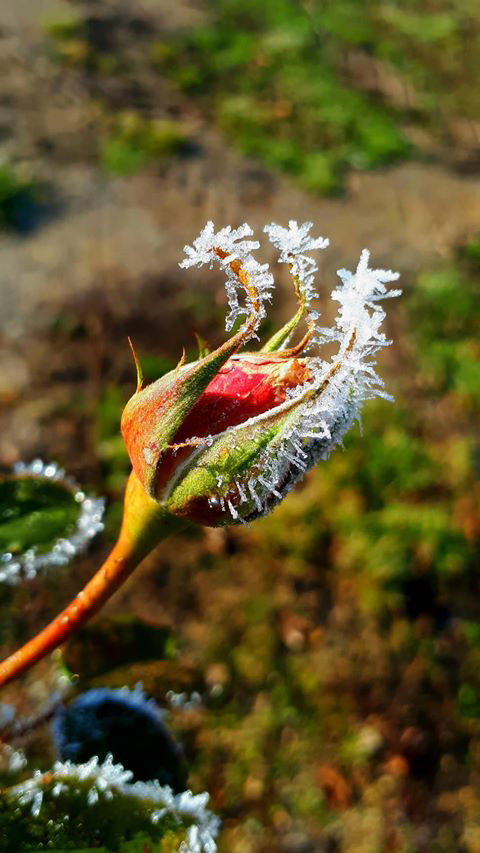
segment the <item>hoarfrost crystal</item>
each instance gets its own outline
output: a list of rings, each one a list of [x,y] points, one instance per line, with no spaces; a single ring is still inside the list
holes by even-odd
[[[9,744],[0,741],[0,773],[5,774],[10,773],[15,774],[24,769],[27,764],[27,760],[22,749],[16,749]]]
[[[23,805],[31,805],[32,818],[39,817],[47,793],[55,798],[68,791],[76,793],[80,796],[86,796],[87,807],[95,805],[100,799],[110,800],[114,797],[123,797],[135,801],[150,813],[151,822],[154,826],[166,815],[173,817],[180,825],[187,824],[187,841],[180,846],[181,853],[217,853],[216,838],[220,828],[220,820],[207,809],[209,793],[194,794],[188,790],[176,795],[169,786],[162,786],[156,781],[144,782],[132,781],[133,773],[119,764],[115,764],[110,754],[102,764],[96,756],[84,764],[75,764],[71,762],[56,762],[51,770],[45,774],[37,770],[30,779],[8,790],[9,797]]]
[[[272,243],[280,252],[279,262],[289,264],[293,276],[297,279],[300,289],[308,303],[319,296],[314,287],[314,278],[318,268],[315,260],[305,253],[326,248],[330,245],[328,238],[313,238],[308,234],[313,226],[312,222],[306,222],[299,226],[295,220],[290,220],[288,229],[274,223],[264,227],[264,231]]]
[[[268,264],[259,264],[251,253],[260,247],[259,241],[250,241],[243,238],[253,235],[253,231],[246,223],[237,229],[228,226],[215,233],[213,224],[210,220],[193,243],[193,247],[185,246],[184,250],[187,258],[179,264],[183,268],[206,265],[212,267],[214,262],[218,263],[227,277],[226,290],[230,311],[226,319],[226,330],[230,331],[238,317],[256,313],[255,331],[266,314],[263,302],[272,298],[270,292],[274,285],[273,277],[269,272]],[[246,295],[246,306],[240,306],[238,295],[242,285],[239,279],[235,262],[242,264],[242,275],[247,285],[243,284]],[[253,288],[256,296],[252,298]]]

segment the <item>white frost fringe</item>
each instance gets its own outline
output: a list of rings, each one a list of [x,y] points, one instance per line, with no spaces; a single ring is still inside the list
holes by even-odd
[[[19,557],[9,552],[0,553],[0,582],[12,585],[23,580],[31,580],[42,570],[54,566],[64,566],[71,562],[73,558],[84,552],[93,538],[104,529],[103,519],[105,504],[105,498],[94,498],[87,496],[73,478],[66,475],[65,471],[55,463],[45,463],[39,458],[30,463],[18,462],[13,469],[14,475],[47,480],[60,483],[73,493],[75,501],[79,504],[80,511],[75,529],[70,537],[57,539],[53,546],[48,552],[38,553],[34,546]]]
[[[51,796],[57,797],[68,790],[75,790],[75,783],[78,782],[78,794],[82,795],[84,787],[88,786],[87,803],[92,806],[101,799],[110,800],[115,796],[122,796],[136,800],[149,810],[152,824],[156,824],[168,813],[180,823],[189,823],[186,839],[179,848],[179,853],[217,853],[216,839],[220,828],[220,819],[206,808],[209,798],[208,793],[194,794],[188,790],[176,795],[169,786],[161,786],[158,781],[132,782],[133,773],[119,764],[115,764],[110,754],[102,764],[96,755],[86,763],[77,765],[71,762],[55,762],[51,771],[45,774],[37,770],[31,778],[9,790],[9,795],[17,799],[21,805],[31,805],[32,818],[38,817],[42,808],[46,783],[51,789]]]

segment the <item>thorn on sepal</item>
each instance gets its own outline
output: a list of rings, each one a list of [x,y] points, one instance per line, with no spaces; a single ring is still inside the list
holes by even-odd
[[[207,341],[198,333],[194,330],[194,335],[196,339],[198,348],[198,359],[200,360],[206,356],[211,353],[211,349]]]
[[[136,352],[132,340],[128,335],[128,341],[133,357],[135,365],[137,376],[137,384],[136,391],[137,393],[142,390],[144,381],[143,370],[138,356]]]
[[[182,355],[175,369],[177,371],[181,369],[185,363],[186,361],[186,351],[184,346],[182,349]]]

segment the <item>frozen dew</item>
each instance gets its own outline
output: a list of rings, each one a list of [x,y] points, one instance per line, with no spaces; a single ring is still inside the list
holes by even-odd
[[[197,710],[202,707],[202,696],[196,691],[194,691],[190,694],[183,692],[177,693],[171,690],[166,693],[166,698],[171,708],[177,710],[183,710],[188,711],[193,710]]]
[[[27,764],[27,760],[22,749],[16,749],[9,744],[5,742],[0,741],[0,773],[5,774],[15,774],[24,769]]]
[[[43,472],[43,465],[42,460],[38,459],[37,459],[32,462],[31,466],[31,470],[33,474],[42,474]]]

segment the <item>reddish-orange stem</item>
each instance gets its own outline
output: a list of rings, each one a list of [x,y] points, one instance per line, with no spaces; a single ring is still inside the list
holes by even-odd
[[[84,588],[52,622],[19,650],[0,663],[0,688],[27,670],[54,649],[63,643],[73,632],[95,614],[123,583],[154,546],[171,531],[173,518],[165,515],[154,501],[149,498],[133,472],[127,485],[122,526],[117,543],[101,567]]]

